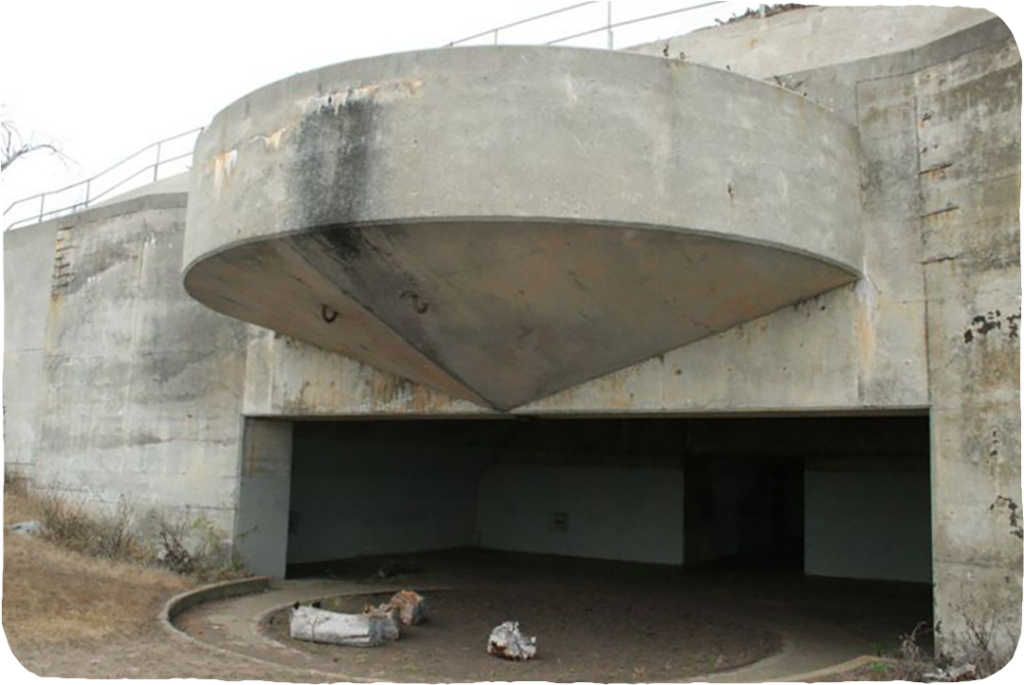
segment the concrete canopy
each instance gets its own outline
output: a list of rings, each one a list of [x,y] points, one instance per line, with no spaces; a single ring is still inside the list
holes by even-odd
[[[862,256],[857,132],[794,92],[685,62],[621,53],[570,49],[489,47],[430,51],[371,58],[293,76],[257,91],[220,112],[197,143],[185,245],[185,286],[191,295],[214,309],[485,405],[505,411],[856,280]]]

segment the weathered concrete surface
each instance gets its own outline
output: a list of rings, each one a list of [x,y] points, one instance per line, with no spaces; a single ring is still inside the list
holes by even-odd
[[[284,551],[288,544],[289,509],[293,450],[293,428],[291,422],[246,418],[240,463],[234,534],[236,557],[253,573],[279,578],[284,577],[286,568]]]
[[[921,211],[928,310],[929,375],[932,410],[932,455],[934,554],[937,619],[941,620],[940,648],[953,654],[969,647],[972,626],[989,633],[998,652],[1011,655],[1021,631],[1022,529],[1021,523],[1020,352],[1021,282],[1020,263],[1021,57],[1012,37],[915,73]]]
[[[39,441],[40,406],[46,391],[43,375],[43,354],[50,284],[55,266],[53,258],[56,227],[53,223],[35,229],[5,232],[3,236],[4,250],[5,324],[4,335],[3,434],[5,454],[5,468],[24,473],[28,472],[35,460]]]
[[[190,294],[217,310],[349,356],[464,398],[507,410],[853,281],[861,265],[857,139],[852,129],[784,89],[696,66],[636,55],[547,48],[484,48],[419,52],[357,61],[299,75],[257,91],[218,114],[199,140],[190,203],[185,282]]]
[[[630,51],[679,59],[730,71],[761,79],[812,70],[911,51],[994,18],[988,10],[962,7],[942,8],[924,6],[814,7],[782,13],[763,19],[746,20],[632,47]]]
[[[200,512],[230,541],[238,486],[238,457],[242,426],[239,414],[243,386],[245,326],[214,314],[189,298],[181,286],[179,273],[187,195],[163,193],[129,199],[71,217],[19,230],[6,235],[5,257],[19,261],[8,273],[16,285],[7,294],[9,330],[34,334],[42,367],[31,383],[8,374],[4,395],[37,402],[38,438],[28,444],[7,443],[8,459],[32,461],[28,475],[38,487],[65,491],[97,507],[113,507],[123,497],[139,514]],[[12,246],[36,242],[32,255],[23,255]],[[22,300],[14,298],[24,286],[34,289]]]

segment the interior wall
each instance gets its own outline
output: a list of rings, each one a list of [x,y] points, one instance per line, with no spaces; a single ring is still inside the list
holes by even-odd
[[[509,464],[493,464],[481,477],[479,495],[479,522],[481,546],[485,548],[639,562],[681,565],[683,561],[683,473],[682,468],[614,468],[594,466],[576,467]]]
[[[4,237],[6,293],[5,378],[4,386],[6,465],[26,475],[34,489],[64,494],[96,513],[130,507],[144,537],[155,535],[158,520],[202,519],[213,531],[226,554],[234,537],[241,429],[240,412],[245,370],[245,326],[207,309],[190,298],[182,286],[180,271],[187,198],[185,192],[157,192],[151,188],[130,200],[117,199],[86,211],[10,231]]]
[[[296,422],[293,439],[289,514],[288,563],[304,563],[373,555],[465,547],[676,565],[731,559],[761,570],[785,570],[825,576],[927,582],[930,578],[928,421],[923,417],[886,418],[469,421],[465,420]],[[251,528],[240,521],[273,514],[273,504],[260,503],[261,492],[280,485],[280,459],[256,455],[242,482],[268,486],[241,501],[239,530]]]
[[[899,471],[888,468],[872,469],[868,466],[828,469],[811,465],[805,474],[806,527],[805,532],[805,571],[807,575],[930,583],[932,579],[929,475],[927,470]]]
[[[343,422],[339,423],[295,423],[287,561],[294,564],[373,555],[472,546],[476,545],[476,496],[479,473],[486,464],[487,455],[477,451],[468,437],[463,442],[446,422],[404,422],[370,423]]]

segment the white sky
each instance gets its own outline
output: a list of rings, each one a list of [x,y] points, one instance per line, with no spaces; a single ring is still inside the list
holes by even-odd
[[[434,47],[493,27],[573,4],[573,0],[466,2],[332,2],[327,0],[251,1],[181,0],[161,3],[117,0],[16,0],[4,8],[4,62],[0,92],[5,116],[17,124],[22,133],[57,143],[74,162],[69,165],[43,153],[12,166],[0,182],[3,209],[15,199],[57,188],[91,176],[156,140],[206,124],[218,110],[244,94],[277,79],[336,62],[377,54]],[[741,0],[616,30],[616,48],[678,35],[760,4]],[[606,21],[607,4],[602,2],[500,34],[502,43],[539,43],[600,25]],[[617,0],[611,4],[614,22],[696,4],[703,0]],[[985,6],[999,13],[1015,29],[1011,0],[993,0]],[[568,44],[603,48],[606,36],[597,35]],[[878,2],[826,2],[822,4],[899,4],[889,0]],[[151,157],[136,162],[140,169]],[[180,144],[170,154],[184,151]]]
[[[472,2],[369,2],[349,3],[309,0],[231,2],[184,0],[159,2],[21,0],[4,7],[4,51],[2,98],[6,115],[25,134],[56,142],[75,163],[68,166],[45,154],[24,158],[8,170],[2,181],[4,210],[15,199],[59,187],[95,174],[154,141],[206,124],[218,110],[246,93],[279,78],[329,64],[377,54],[433,47],[497,26],[573,4],[573,0]],[[734,2],[618,30],[615,40],[620,47],[678,34],[745,10],[749,2]],[[602,2],[500,34],[503,43],[549,40],[601,25],[606,20],[607,4]],[[702,0],[620,0],[613,3],[613,21],[699,4]],[[604,47],[604,35],[570,44]]]

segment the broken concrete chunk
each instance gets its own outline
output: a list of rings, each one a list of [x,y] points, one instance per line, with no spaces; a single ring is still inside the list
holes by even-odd
[[[400,639],[401,625],[400,610],[389,603],[385,603],[378,606],[366,606],[363,610],[364,615],[376,617],[380,617],[384,619],[384,637],[386,641],[394,641]]]
[[[386,636],[390,630],[390,620],[387,616],[375,615],[344,614],[306,606],[300,606],[293,609],[290,622],[290,634],[293,639],[329,644],[364,647],[374,647],[382,645],[387,640]]]
[[[416,592],[409,590],[402,590],[394,595],[387,604],[399,610],[402,624],[408,626],[413,625],[417,625],[425,619],[426,615],[426,603],[424,598]]]
[[[490,635],[487,650],[489,654],[502,657],[509,660],[523,661],[533,658],[536,653],[536,637],[526,637],[520,631],[518,622],[508,621],[493,629]]]

